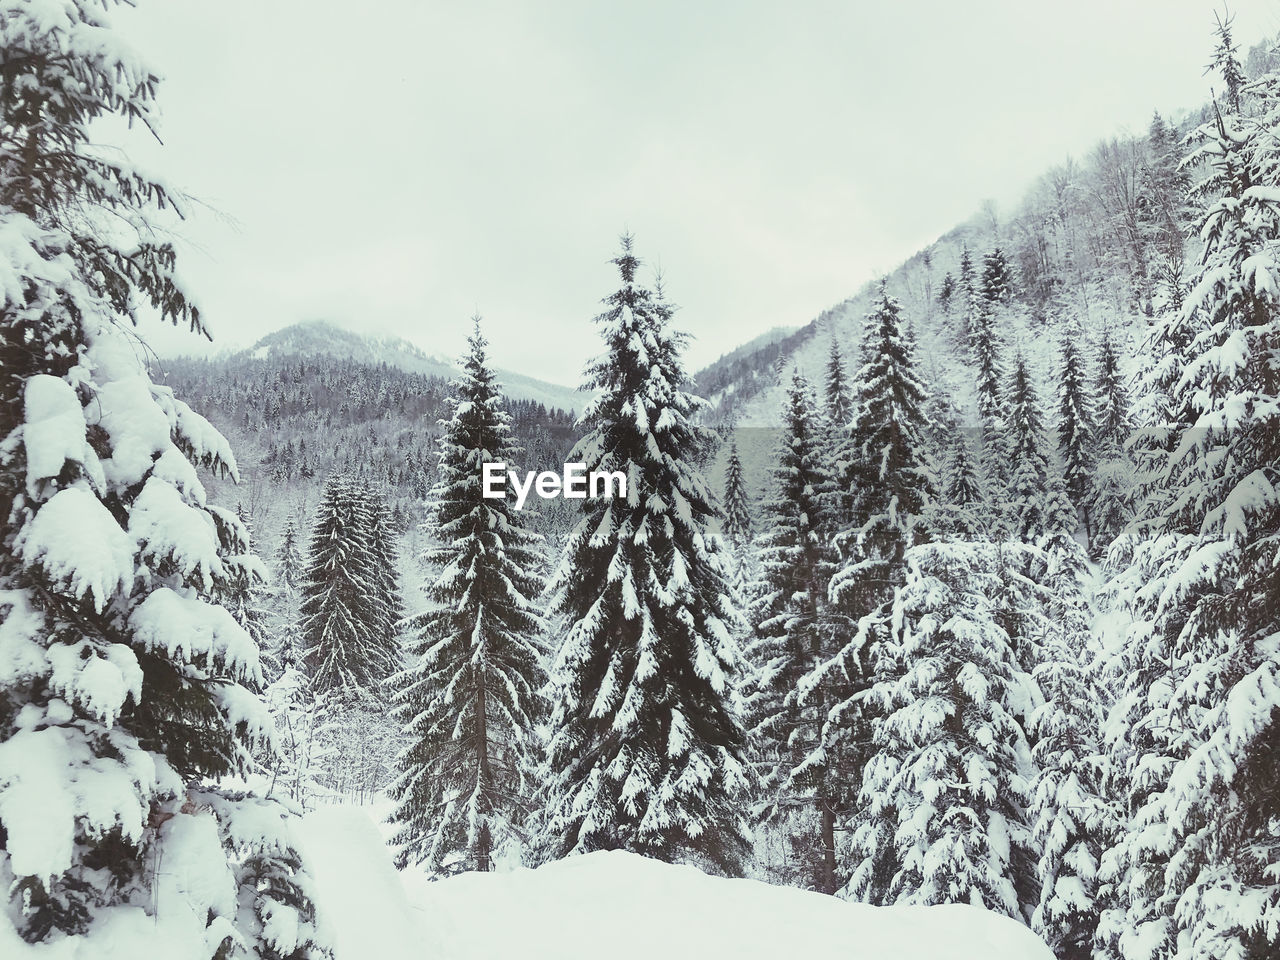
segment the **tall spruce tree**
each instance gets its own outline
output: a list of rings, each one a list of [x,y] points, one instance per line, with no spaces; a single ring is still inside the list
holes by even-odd
[[[751,538],[751,521],[749,509],[749,498],[746,490],[741,461],[736,441],[731,442],[726,468],[725,485],[723,530],[726,538],[735,550],[741,552],[749,545]]]
[[[984,457],[999,461],[1000,455],[995,440],[998,433],[996,426],[1000,420],[1002,392],[1002,381],[1005,377],[1005,368],[1001,356],[1000,334],[996,331],[996,316],[989,304],[975,308],[973,320],[973,332],[969,340],[975,372],[974,388],[978,399],[978,419],[986,435],[983,439],[984,445],[991,444],[992,449],[983,449]]]
[[[1092,458],[1097,465],[1090,485],[1089,512],[1091,526],[1090,547],[1095,556],[1103,555],[1132,517],[1134,493],[1137,483],[1136,468],[1127,446],[1132,427],[1127,386],[1120,369],[1120,358],[1110,331],[1104,331],[1098,347],[1097,376],[1093,393],[1096,401],[1094,438]]]
[[[1132,428],[1129,397],[1125,379],[1120,367],[1120,355],[1110,329],[1104,331],[1098,345],[1096,386],[1093,391],[1096,403],[1095,420],[1096,425],[1094,454],[1097,459],[1113,456],[1123,450]]]
[[[894,571],[906,549],[921,535],[920,520],[931,493],[928,475],[924,468],[928,422],[925,412],[926,393],[915,371],[912,340],[905,329],[900,306],[881,283],[880,294],[867,318],[863,365],[858,374],[851,437],[839,455],[856,500],[854,517],[836,535],[846,562],[830,584],[832,597],[862,615],[882,603],[896,584]]]
[[[927,513],[926,525],[939,539],[976,540],[984,539],[990,532],[989,505],[983,483],[980,466],[972,451],[970,436],[973,432],[957,426],[953,431],[944,485],[931,511]]]
[[[1045,531],[1045,496],[1048,486],[1048,459],[1046,453],[1047,444],[1040,404],[1024,357],[1019,356],[1016,360],[1007,400],[1008,406],[1005,428],[1005,441],[1010,473],[1007,510],[1010,535],[1027,543],[1034,543]]]
[[[1079,345],[1080,332],[1077,324],[1067,324],[1059,351],[1061,360],[1058,394],[1057,443],[1062,463],[1062,473],[1066,494],[1076,510],[1084,514],[1087,532],[1092,532],[1088,511],[1091,496],[1094,443],[1094,400],[1089,390]]]
[[[970,349],[974,349],[980,314],[983,309],[979,280],[968,244],[963,244],[961,251],[959,269],[958,292],[961,299],[961,308],[963,312],[965,346]]]
[[[153,307],[163,319],[204,333],[199,312],[175,277],[176,257],[158,212],[185,201],[98,144],[99,120],[130,120],[154,130],[158,79],[111,28],[111,2],[71,0],[56,4],[10,4],[0,18],[0,251],[6,279],[0,290],[0,739],[0,923],[62,955],[101,956],[107,934],[151,956],[170,949],[172,931],[187,930],[189,949],[217,957],[311,958],[329,955],[318,926],[311,880],[291,842],[287,809],[233,785],[256,769],[253,751],[270,743],[270,717],[249,688],[261,680],[256,644],[218,600],[256,563],[235,513],[210,503],[196,468],[235,481],[237,466],[225,438],[169,390],[152,382],[129,327],[139,308]],[[199,880],[176,888],[160,864],[200,864]]]
[[[762,795],[756,817],[787,834],[795,864],[787,879],[830,893],[837,888],[834,833],[838,784],[827,764],[811,762],[821,752],[822,730],[831,700],[826,687],[801,692],[800,682],[841,648],[826,596],[836,556],[831,544],[835,501],[823,443],[825,436],[807,380],[796,370],[788,394],[770,496],[762,506],[761,529],[756,541],[762,580],[751,612],[754,634],[749,653],[756,670],[748,705],[757,751]]]
[[[1045,592],[1038,642],[1039,656],[1032,675],[1045,700],[1029,717],[1028,729],[1034,740],[1035,778],[1031,790],[1028,819],[1037,859],[1038,896],[1030,923],[1063,960],[1091,960],[1100,910],[1099,863],[1115,824],[1108,794],[1109,766],[1099,737],[1109,699],[1100,674],[1102,653],[1090,631],[1091,612],[1086,597],[1087,557],[1075,537],[1077,511],[1062,488],[1052,488],[1046,506],[1046,533],[1038,545],[1042,553],[1037,578]]]
[[[534,729],[541,707],[539,692],[546,681],[538,639],[542,625],[533,603],[543,588],[539,536],[530,529],[509,498],[484,498],[481,467],[484,463],[512,463],[522,452],[511,436],[511,420],[487,356],[478,318],[440,443],[438,478],[426,527],[436,544],[422,555],[427,568],[437,572],[424,589],[431,608],[408,619],[415,663],[393,679],[395,716],[404,725],[409,742],[397,760],[398,776],[388,792],[398,805],[392,815],[399,866],[425,862],[435,873],[492,869],[495,854],[521,835],[532,806],[528,773],[535,767],[538,742]]]
[[[990,307],[1008,303],[1013,297],[1013,269],[998,246],[984,257],[980,287],[981,299]]]
[[[300,621],[301,590],[305,571],[305,563],[299,540],[297,520],[291,513],[285,520],[275,564],[272,629],[275,641],[276,657],[283,669],[300,667],[302,648]]]
[[[837,341],[833,334],[831,341],[826,371],[825,388],[826,414],[832,426],[838,430],[847,427],[852,419],[853,409],[849,389],[847,375]]]
[[[1275,573],[1280,561],[1280,501],[1272,478],[1280,453],[1280,369],[1275,346],[1280,340],[1280,232],[1280,74],[1269,74],[1233,93],[1232,74],[1227,73],[1228,100],[1197,133],[1193,161],[1203,161],[1207,173],[1197,192],[1208,200],[1200,234],[1205,243],[1197,278],[1180,312],[1161,319],[1158,334],[1182,368],[1171,392],[1171,409],[1191,412],[1185,427],[1176,421],[1160,479],[1169,495],[1152,497],[1141,518],[1148,534],[1133,547],[1119,587],[1131,591],[1134,621],[1125,645],[1126,685],[1114,737],[1120,757],[1128,761],[1126,798],[1136,817],[1108,865],[1119,905],[1104,920],[1104,938],[1123,952],[1141,947],[1155,954],[1239,958],[1273,957],[1280,948],[1280,882],[1273,865],[1280,860],[1277,720],[1280,716],[1280,594]],[[1219,25],[1220,50],[1232,47],[1228,21]]]
[[[376,578],[377,568],[370,551],[372,520],[365,485],[349,477],[338,474],[327,481],[312,532],[301,606],[305,667],[317,694],[335,694],[339,700],[355,703],[380,700],[382,682],[399,667],[388,651],[384,633],[387,625],[386,611],[379,602],[380,584]]]
[[[368,580],[374,585],[373,594],[367,598],[371,608],[371,616],[376,626],[376,639],[387,659],[397,671],[402,666],[401,622],[404,612],[399,582],[399,559],[398,536],[392,511],[383,491],[374,487],[371,482],[359,483],[358,491],[366,506],[364,513],[367,525],[365,532],[369,570]]]
[[[627,479],[627,497],[587,499],[552,582],[554,614],[567,624],[552,675],[551,739],[548,752],[549,798],[545,824],[548,853],[557,856],[600,849],[625,849],[668,861],[690,859],[738,873],[749,842],[741,802],[750,780],[736,689],[746,666],[733,638],[736,623],[724,552],[710,527],[718,511],[704,479],[691,469],[711,440],[707,431],[692,420],[702,402],[680,388],[687,378],[680,357],[686,338],[669,327],[672,309],[635,280],[639,264],[628,236],[615,262],[623,283],[598,319],[606,351],[587,368],[587,387],[600,392],[583,415],[584,436],[571,455],[590,471],[621,472]]]
[[[851,483],[855,513],[833,537],[844,559],[827,589],[835,612],[857,626],[840,634],[845,643],[837,655],[824,657],[801,683],[801,691],[826,689],[831,705],[819,745],[828,767],[843,766],[842,813],[854,805],[855,795],[848,785],[857,783],[867,755],[870,715],[864,703],[879,642],[885,638],[881,614],[903,579],[902,556],[915,543],[927,538],[922,524],[933,494],[930,475],[925,468],[927,420],[925,391],[915,372],[913,340],[905,327],[899,306],[882,284],[879,296],[868,316],[850,440],[840,459],[852,467],[845,472]]]

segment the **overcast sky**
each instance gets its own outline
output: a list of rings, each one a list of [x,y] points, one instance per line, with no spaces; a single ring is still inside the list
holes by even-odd
[[[611,264],[620,231],[632,230],[640,257],[661,267],[681,326],[697,337],[688,360],[694,369],[769,327],[804,323],[974,213],[986,197],[1008,206],[1049,166],[1088,151],[1101,136],[1145,128],[1153,108],[1172,113],[1205,100],[1214,8],[1203,0],[1075,0],[1069,5],[1010,0],[903,2],[485,2],[481,0],[142,0],[116,22],[163,76],[164,148],[131,147],[143,161],[208,205],[180,228],[189,247],[183,268],[222,347],[241,346],[296,320],[325,318],[362,331],[399,333],[436,354],[459,354],[471,314],[482,313],[497,365],[570,384],[598,346],[590,319],[617,283]],[[1280,30],[1278,0],[1232,0],[1241,49]],[[148,327],[148,337],[169,353],[183,341]]]

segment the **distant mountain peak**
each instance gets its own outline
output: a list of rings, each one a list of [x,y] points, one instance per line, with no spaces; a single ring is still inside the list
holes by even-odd
[[[394,335],[361,333],[326,319],[311,319],[294,323],[264,336],[250,347],[232,356],[253,359],[278,359],[284,357],[333,357],[371,365],[385,364],[412,373],[448,379],[456,377],[461,371],[452,360],[426,351],[404,338]],[[551,383],[512,371],[498,370],[497,374],[507,396],[514,399],[535,401],[549,408],[581,411],[589,395],[569,387]]]

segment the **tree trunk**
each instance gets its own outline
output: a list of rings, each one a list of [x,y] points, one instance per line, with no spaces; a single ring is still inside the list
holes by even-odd
[[[836,893],[835,868],[834,826],[835,820],[833,806],[827,798],[819,800],[821,811],[821,840],[823,847],[822,855],[820,888],[823,893],[832,894]]]
[[[478,815],[482,818],[476,837],[474,853],[475,870],[488,873],[492,868],[491,855],[492,839],[488,822],[491,793],[491,773],[487,732],[487,698],[485,684],[485,674],[482,660],[475,668],[475,706],[477,717],[477,789],[480,794]]]

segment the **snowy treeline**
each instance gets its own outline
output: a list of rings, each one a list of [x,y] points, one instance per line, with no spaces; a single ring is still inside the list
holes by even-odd
[[[323,957],[330,946],[290,824],[299,807],[388,794],[397,864],[442,875],[610,849],[813,889],[870,904],[973,903],[1028,923],[1061,957],[1262,959],[1280,950],[1280,739],[1277,461],[1280,456],[1280,73],[1248,75],[1222,23],[1215,58],[1224,92],[1186,140],[1154,123],[1144,202],[1114,224],[1126,297],[1148,322],[1141,371],[1128,378],[1116,332],[1074,314],[1097,278],[1067,271],[1106,260],[1065,218],[1046,223],[1053,256],[969,251],[924,299],[943,321],[925,328],[886,282],[870,294],[858,341],[830,337],[816,385],[779,349],[780,425],[767,479],[750,476],[745,433],[718,447],[709,404],[691,391],[673,305],[645,281],[629,236],[614,261],[621,280],[595,321],[604,349],[587,371],[588,404],[569,460],[627,475],[627,497],[570,503],[552,525],[481,494],[481,464],[524,457],[517,422],[558,429],[561,418],[505,399],[478,323],[452,385],[385,376],[375,390],[343,381],[344,366],[274,367],[280,392],[242,400],[201,372],[212,407],[247,434],[259,399],[270,417],[316,425],[327,415],[302,409],[323,393],[345,427],[398,400],[440,413],[430,469],[383,424],[367,460],[289,438],[263,454],[277,485],[324,481],[311,510],[282,510],[268,564],[255,555],[254,506],[218,507],[206,483],[240,477],[224,435],[149,373],[127,325],[141,304],[202,331],[160,228],[184,198],[92,145],[87,125],[112,113],[151,126],[156,79],[109,31],[100,2],[39,0],[1,10],[0,243],[0,863],[7,921],[30,943],[91,934],[128,940],[145,917],[175,956]],[[924,336],[958,355],[969,386],[930,374]],[[1054,348],[1031,357],[1010,331],[1054,330]],[[406,560],[398,524],[417,511],[422,555]],[[403,451],[422,472],[389,466]]]

